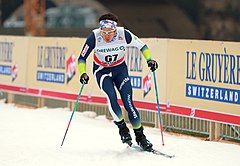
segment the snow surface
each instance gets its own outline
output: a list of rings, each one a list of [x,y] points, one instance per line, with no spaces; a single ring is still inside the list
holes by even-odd
[[[240,166],[240,146],[235,144],[229,144],[225,143],[204,141],[199,139],[186,136],[174,136],[164,132],[165,145],[163,148],[161,141],[160,130],[156,128],[149,128],[145,127],[145,133],[147,137],[153,144],[155,148],[169,154],[174,154],[175,158],[169,159],[146,152],[139,152],[129,148],[125,145],[121,143],[117,127],[103,116],[97,116],[93,112],[75,113],[62,148],[60,148],[61,143],[71,115],[71,110],[64,108],[50,109],[45,107],[37,109],[19,108],[14,106],[14,104],[5,104],[4,100],[0,100],[0,166],[109,166],[161,166],[211,166],[224,166],[228,165],[235,166]],[[133,132],[131,128],[132,137]]]

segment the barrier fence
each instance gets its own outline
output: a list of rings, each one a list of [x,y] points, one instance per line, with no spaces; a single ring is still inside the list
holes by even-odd
[[[176,132],[204,137],[209,140],[220,139],[227,140],[240,141],[240,126],[232,125],[221,123],[215,123],[219,125],[218,134],[215,134],[217,130],[215,128],[211,129],[211,122],[207,120],[196,119],[191,117],[186,117],[179,115],[174,115],[166,113],[161,115],[163,122],[163,128],[165,131]],[[18,104],[25,105],[36,108],[45,106],[50,108],[69,107],[70,111],[73,108],[74,102],[53,99],[47,98],[42,98],[17,94],[13,94],[2,92],[0,95],[0,99],[8,99],[9,95],[13,103]],[[94,112],[98,115],[105,115],[107,119],[112,120],[112,117],[108,109],[107,105],[102,105],[90,104],[81,102],[77,107],[77,111],[81,112],[86,111],[90,111]],[[159,123],[157,113],[149,111],[139,110],[139,111],[143,124],[149,126],[154,127],[158,127]],[[128,123],[129,121],[127,114],[123,108],[125,119]]]

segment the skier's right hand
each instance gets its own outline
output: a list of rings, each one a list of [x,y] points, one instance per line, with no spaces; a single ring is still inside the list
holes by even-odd
[[[80,78],[80,82],[83,84],[88,84],[89,78],[89,76],[85,73],[83,73]]]

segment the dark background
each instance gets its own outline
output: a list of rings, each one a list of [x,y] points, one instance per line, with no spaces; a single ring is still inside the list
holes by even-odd
[[[98,16],[106,12],[112,12],[119,16],[120,25],[130,30],[140,37],[176,38],[183,39],[206,39],[213,40],[236,41],[240,41],[240,2],[237,0],[118,0],[95,0],[84,1],[85,5],[82,5],[81,0],[46,0],[46,9],[47,9],[64,5],[74,5],[87,6],[93,8],[94,12]],[[4,22],[14,15],[15,15],[19,18],[24,19],[22,13],[16,15],[16,10],[23,6],[23,0],[0,0],[0,12],[1,10],[0,19],[1,24],[0,27],[0,35],[24,35],[24,27],[4,27]],[[86,37],[94,27],[71,26],[67,27],[55,26],[57,27],[46,27],[46,36],[73,37]]]

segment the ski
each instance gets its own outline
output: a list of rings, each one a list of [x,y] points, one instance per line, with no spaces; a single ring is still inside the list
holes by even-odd
[[[131,143],[127,145],[129,146],[129,147],[136,150],[140,152],[151,152],[153,154],[163,156],[167,158],[172,158],[176,156],[174,155],[170,155],[162,152],[158,150],[152,148],[148,151],[143,150],[140,146],[135,145],[132,143]]]
[[[176,156],[174,155],[170,155],[159,151],[155,149],[153,149],[150,151],[154,154],[163,156],[167,158],[172,158]]]

